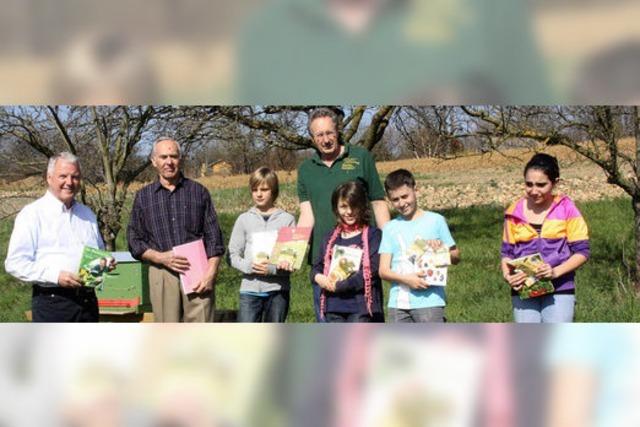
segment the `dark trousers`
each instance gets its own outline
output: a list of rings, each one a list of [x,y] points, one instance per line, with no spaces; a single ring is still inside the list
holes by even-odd
[[[290,291],[277,291],[275,292],[270,292],[268,296],[259,296],[241,293],[239,300],[238,322],[276,322],[285,323],[289,308],[290,296]]]
[[[325,321],[329,323],[384,323],[384,317],[383,313],[373,313],[373,316],[371,316],[367,313],[343,313],[329,312],[325,314]]]
[[[34,285],[32,293],[32,318],[33,322],[98,322],[99,318],[98,302],[93,288],[78,288],[76,289],[56,287],[45,287]]]

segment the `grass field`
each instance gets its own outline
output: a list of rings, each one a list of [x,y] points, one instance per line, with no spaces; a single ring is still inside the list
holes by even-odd
[[[631,265],[633,252],[632,212],[628,198],[613,199],[578,203],[590,227],[592,251],[592,258],[578,273],[576,322],[640,322],[640,303],[633,294],[626,265]],[[440,211],[447,219],[462,254],[462,263],[451,268],[447,292],[448,296],[447,317],[450,322],[511,322],[511,306],[509,292],[501,277],[499,269],[499,254],[503,207],[490,206],[459,208]],[[30,289],[6,274],[3,264],[0,268],[0,322],[17,322],[25,320],[24,313],[30,306]],[[292,276],[292,294],[289,322],[313,322],[312,294],[308,279],[308,267]],[[221,270],[217,286],[217,309],[237,309],[240,275],[225,264]],[[219,190],[214,193],[216,204],[221,207],[220,219],[225,237],[228,239],[234,220],[240,212],[228,214],[221,204],[235,196],[249,200],[248,194],[231,190]],[[4,260],[13,222],[13,218],[0,221],[0,259]],[[118,249],[127,247],[122,232],[118,240]],[[293,192],[293,186],[286,184],[284,193]],[[388,294],[388,285],[385,285],[385,299]]]

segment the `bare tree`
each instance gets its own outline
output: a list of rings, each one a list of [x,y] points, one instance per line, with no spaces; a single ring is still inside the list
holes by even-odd
[[[456,108],[451,106],[408,106],[402,108],[395,118],[395,127],[404,138],[407,148],[415,158],[430,157],[445,157],[459,153],[463,148],[459,138],[463,136],[464,131],[458,118]]]
[[[169,135],[180,142],[185,156],[216,145],[233,158],[236,170],[247,173],[269,158],[268,153],[274,150],[284,150],[295,153],[299,150],[310,148],[312,144],[306,131],[308,113],[315,107],[310,106],[216,107],[166,107],[144,106],[87,107],[75,106],[8,106],[0,108],[0,132],[21,148],[27,147],[42,157],[36,160],[42,164],[55,153],[64,150],[78,155],[82,161],[85,180],[79,197],[82,202],[91,206],[97,215],[100,229],[108,249],[114,250],[116,239],[123,227],[123,212],[131,184],[148,168],[150,161],[148,157],[151,143],[159,135]],[[391,119],[397,108],[392,106],[369,107],[357,106],[353,107],[332,107],[339,113],[341,136],[344,142],[361,145],[370,151],[381,141]],[[297,155],[279,156],[283,164],[298,159]]]
[[[254,107],[246,106],[244,107],[216,107],[216,111],[231,120],[237,121],[246,127],[261,133],[264,143],[272,146],[290,150],[301,150],[313,147],[312,142],[307,133],[306,129],[309,113],[317,106],[270,106]],[[331,107],[338,113],[340,120],[338,124],[343,142],[362,146],[368,150],[372,150],[381,140],[397,107],[389,106],[370,107],[364,106],[357,106],[353,107]]]
[[[151,140],[162,134],[168,134],[181,142],[185,152],[208,138],[212,128],[211,114],[207,111],[196,109],[142,106],[89,107],[64,106],[4,107],[0,109],[0,131],[40,153],[45,160],[56,152],[66,150],[81,157],[85,179],[79,198],[82,202],[90,205],[97,215],[99,225],[107,248],[114,251],[116,239],[123,226],[122,221],[123,210],[130,184],[151,164],[148,155]]]
[[[555,106],[553,107],[461,107],[461,111],[478,123],[478,133],[490,137],[495,141],[514,139],[534,141],[544,145],[561,145],[569,148],[599,166],[606,175],[609,183],[618,186],[630,196],[634,213],[636,257],[635,261],[635,289],[640,292],[640,115],[638,106],[633,107],[611,106],[581,106],[577,107]],[[631,134],[635,142],[633,152],[624,151],[621,142],[622,138]]]

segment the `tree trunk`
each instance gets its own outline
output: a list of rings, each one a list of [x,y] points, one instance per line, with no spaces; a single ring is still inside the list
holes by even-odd
[[[117,236],[112,237],[111,235],[110,235],[105,238],[106,239],[104,243],[105,243],[105,249],[108,251],[112,251],[112,252],[116,250],[115,244]]]
[[[636,294],[640,294],[640,190],[638,180],[640,177],[640,108],[636,105],[633,109],[634,117],[635,155],[636,156],[634,168],[635,172],[635,186],[632,199],[634,212],[635,250],[635,269],[633,277],[636,293]]]
[[[635,243],[635,266],[632,277],[633,277],[634,285],[637,294],[640,294],[640,228],[640,194],[636,194],[632,199],[633,206],[634,212],[634,221]]]

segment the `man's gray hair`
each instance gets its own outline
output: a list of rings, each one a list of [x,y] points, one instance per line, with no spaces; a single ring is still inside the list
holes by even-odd
[[[178,149],[178,153],[179,157],[182,157],[182,152],[180,144],[178,143],[176,139],[170,136],[160,136],[153,142],[152,149],[150,155],[151,158],[154,157],[157,144],[164,141],[172,141],[176,143]]]
[[[335,126],[337,132],[338,128],[339,119],[338,114],[333,110],[329,108],[323,107],[315,109],[309,114],[308,124],[307,122],[307,128],[309,135],[314,136],[311,133],[311,124],[314,120],[327,117],[331,119]]]
[[[62,160],[66,162],[71,163],[75,165],[80,169],[80,165],[78,157],[73,154],[69,152],[60,152],[50,158],[48,163],[47,170],[47,175],[51,175],[55,168],[56,163],[58,160]]]

